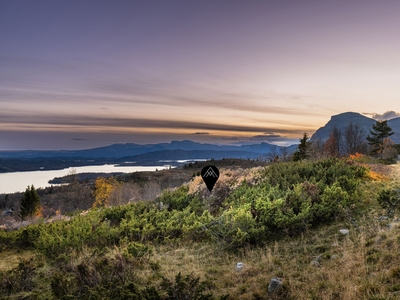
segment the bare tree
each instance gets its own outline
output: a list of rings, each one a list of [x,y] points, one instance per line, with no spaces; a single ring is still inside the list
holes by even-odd
[[[274,145],[270,148],[270,152],[267,155],[267,159],[271,162],[276,162],[279,157],[278,152],[278,147],[275,145]]]
[[[288,150],[288,147],[281,147],[279,153],[280,151],[279,155],[280,153],[280,159],[285,162],[290,160],[290,154]]]
[[[113,206],[122,205],[132,202],[134,202],[138,201],[142,199],[141,194],[142,190],[140,186],[136,183],[133,183],[129,182],[131,183],[126,183],[119,186],[111,193],[109,200],[109,204]]]
[[[330,135],[327,141],[325,142],[324,147],[324,151],[328,156],[333,157],[337,157],[341,155],[342,151],[342,132],[335,126],[334,126],[330,133]]]
[[[368,149],[368,146],[366,142],[366,134],[365,130],[359,125],[351,122],[344,128],[344,150],[347,155],[354,154],[357,152],[360,153],[366,153]]]
[[[311,141],[308,151],[308,156],[311,160],[324,158],[325,156],[324,149],[324,145],[323,141],[319,140],[317,140],[312,142]]]
[[[159,184],[155,182],[151,182],[151,181],[145,183],[142,190],[142,199],[145,200],[152,200],[159,196],[161,192],[161,188]]]

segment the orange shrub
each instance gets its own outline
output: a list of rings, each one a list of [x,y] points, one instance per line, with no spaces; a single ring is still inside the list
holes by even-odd
[[[372,180],[379,181],[385,181],[389,178],[388,177],[380,173],[370,170],[369,169],[368,175]]]
[[[355,154],[351,154],[349,155],[350,159],[354,160],[358,160],[363,158],[364,156],[363,154],[356,152]]]

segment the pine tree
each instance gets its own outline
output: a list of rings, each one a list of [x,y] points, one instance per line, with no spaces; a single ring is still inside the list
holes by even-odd
[[[385,147],[384,141],[385,139],[394,134],[394,133],[391,128],[387,123],[387,120],[383,120],[381,121],[377,121],[375,122],[377,123],[372,126],[372,130],[370,130],[370,134],[366,138],[368,142],[372,147],[372,148],[371,152],[379,156],[379,158],[382,158],[384,150],[384,145]]]
[[[40,199],[33,185],[30,186],[32,187],[27,187],[21,200],[20,209],[20,217],[23,219],[28,216],[32,216],[40,210]]]
[[[298,150],[294,153],[293,158],[294,161],[299,161],[307,158],[308,154],[308,150],[310,146],[310,142],[308,142],[308,140],[309,138],[307,133],[304,133],[303,138],[300,139],[300,143],[298,146]]]

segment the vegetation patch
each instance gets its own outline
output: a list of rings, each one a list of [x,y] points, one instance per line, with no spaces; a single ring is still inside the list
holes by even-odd
[[[197,175],[191,181],[178,188],[165,190],[152,201],[139,201],[120,206],[107,206],[107,188],[97,195],[101,201],[88,211],[71,214],[70,219],[59,218],[50,223],[39,220],[34,224],[10,231],[0,230],[1,257],[14,257],[16,262],[0,269],[0,297],[63,299],[197,299],[339,299],[395,298],[399,284],[398,258],[395,254],[400,250],[399,231],[396,226],[397,206],[388,218],[381,218],[384,207],[379,206],[378,197],[392,202],[395,182],[374,180],[368,168],[353,160],[331,158],[322,160],[272,164],[266,168],[242,169],[221,169],[220,178],[212,192],[208,191]],[[274,292],[268,287],[273,277],[280,279],[279,288]],[[99,187],[107,187],[108,181],[103,181]],[[109,190],[121,188],[117,183]]]

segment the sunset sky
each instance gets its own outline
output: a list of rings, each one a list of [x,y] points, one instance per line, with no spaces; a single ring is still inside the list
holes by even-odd
[[[154,143],[188,139],[200,142],[231,144],[270,142],[281,144],[295,144],[305,131],[311,134],[327,123],[332,115],[348,111],[363,113],[367,116],[381,117],[385,112],[392,111],[387,117],[396,117],[400,111],[400,1],[255,1],[213,0],[107,1],[93,0],[43,1],[1,0],[0,5],[0,150],[43,149],[82,149],[118,143]]]

